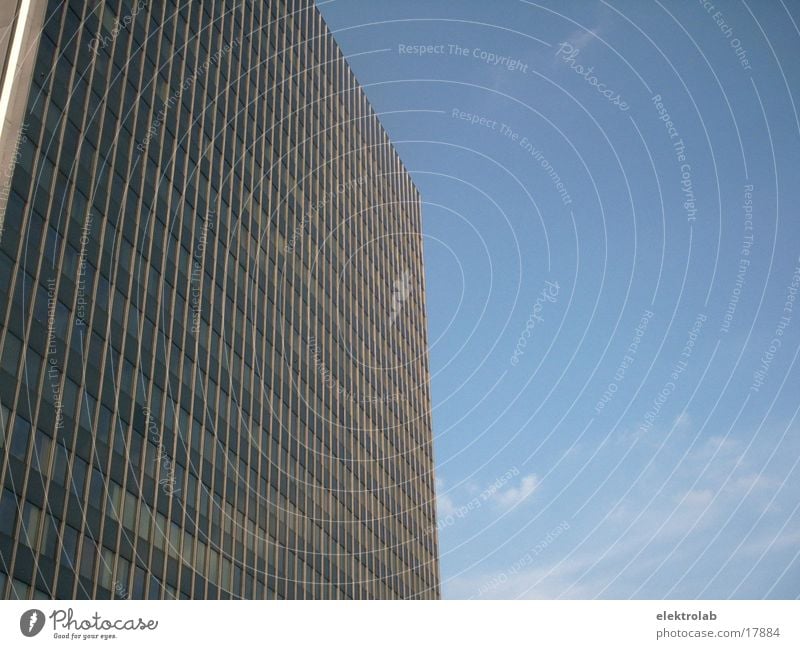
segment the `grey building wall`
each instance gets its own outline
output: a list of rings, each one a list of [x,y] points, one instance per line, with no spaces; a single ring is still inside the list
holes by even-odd
[[[24,98],[24,138],[16,140],[0,255],[0,596],[72,598],[438,598],[438,565],[419,195],[318,13],[310,2],[270,2],[48,2]]]

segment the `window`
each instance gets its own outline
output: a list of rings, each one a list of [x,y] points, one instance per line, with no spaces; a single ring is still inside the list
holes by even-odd
[[[108,304],[110,288],[109,283],[106,278],[101,275],[100,274],[96,294],[96,305],[106,312],[108,311]]]
[[[25,380],[29,389],[34,390],[39,384],[39,371],[42,366],[42,357],[29,347],[25,353]]]
[[[45,516],[43,520],[44,530],[43,543],[42,543],[44,555],[51,558],[55,558],[58,542],[58,521],[51,515],[49,516]]]
[[[112,412],[105,406],[101,404],[98,423],[96,431],[97,439],[106,443],[108,443],[113,427]]]
[[[168,554],[176,559],[180,559],[181,553],[181,546],[180,548],[181,537],[180,528],[174,523],[170,523],[169,540]]]
[[[10,595],[10,599],[22,600],[23,599],[28,599],[28,593],[31,587],[26,583],[18,579],[12,579],[12,586]]]
[[[67,565],[74,568],[76,557],[78,534],[77,530],[67,524],[64,529],[61,552],[61,561]]]
[[[125,491],[125,504],[123,516],[123,525],[130,530],[134,530],[135,526],[136,510],[137,501],[132,493]]]
[[[121,327],[124,323],[124,319],[125,299],[122,293],[117,289],[115,292],[115,297],[112,310],[112,317],[115,323]]]
[[[81,499],[83,492],[83,486],[86,478],[87,466],[86,462],[79,457],[75,456],[73,462],[72,472],[70,485],[71,491]]]
[[[133,598],[138,599],[143,599],[145,592],[144,588],[145,586],[145,572],[141,567],[136,567],[134,571]]]
[[[222,559],[222,567],[221,584],[223,588],[227,590],[230,588],[231,572],[232,565],[230,560],[224,557]]]
[[[65,448],[57,446],[55,453],[55,460],[52,478],[55,482],[63,487],[65,484],[68,460],[68,456]]]
[[[97,468],[93,468],[91,475],[91,479],[89,499],[89,503],[94,506],[100,507],[103,500],[104,486],[104,479],[102,474]]]
[[[197,545],[196,560],[194,567],[199,573],[205,575],[205,551],[206,549],[204,544],[198,541]]]
[[[41,429],[37,429],[35,438],[36,460],[35,467],[42,475],[47,476],[49,475],[49,466],[52,441]]]
[[[115,520],[119,521],[121,516],[122,506],[122,488],[115,482],[110,480],[107,493],[107,499],[106,514]]]
[[[152,515],[152,512],[146,511],[144,507],[140,516],[139,521],[138,532],[140,536],[147,540],[149,539],[150,527],[150,523]]]
[[[24,506],[23,517],[23,522],[24,528],[20,532],[20,539],[22,543],[32,548],[36,547],[41,519],[42,510],[38,507],[27,501]]]
[[[121,388],[128,394],[134,394],[134,389],[133,381],[134,375],[134,366],[129,360],[125,359],[123,363],[123,372],[121,384]]]
[[[75,278],[77,274],[79,255],[78,251],[70,244],[65,245],[65,251],[62,266],[62,276],[70,278]]]
[[[153,521],[153,546],[161,550],[166,553],[167,537],[168,532],[166,518],[163,514],[156,512]]]
[[[208,548],[208,555],[209,560],[208,571],[208,580],[216,584],[219,584],[219,553],[212,548]]]
[[[9,489],[2,489],[0,497],[0,533],[11,536],[13,535],[17,512],[17,501],[15,495]]]
[[[91,539],[85,536],[81,553],[80,574],[87,579],[91,579],[93,574],[93,566],[96,547]]]
[[[68,376],[64,383],[62,399],[62,407],[65,412],[74,414],[79,390],[78,385]],[[79,337],[75,334],[73,334],[73,340],[75,340]]]
[[[114,585],[115,597],[122,599],[128,597],[128,590],[127,592],[130,570],[130,562],[126,559],[120,556],[117,559],[116,581]]]
[[[157,452],[158,450],[154,442],[148,441],[146,445],[147,452],[147,456],[145,460],[145,474],[155,480],[155,469],[158,462]]]
[[[0,454],[5,445],[5,441],[8,434],[7,431],[7,426],[9,422],[10,412],[9,408],[2,404],[0,404]]]
[[[111,550],[104,547],[102,550],[99,571],[99,582],[102,587],[108,590],[112,590],[113,586],[112,580],[114,561],[114,555]]]
[[[150,588],[149,590],[148,599],[159,599],[160,597],[161,590],[159,581],[156,576],[151,574],[150,579]]]
[[[79,405],[80,411],[80,422],[81,426],[90,431],[92,430],[92,422],[96,400],[85,390],[84,390],[81,401]]]
[[[114,442],[113,447],[115,452],[123,456],[126,454],[126,449],[125,430],[122,428],[117,428],[114,435]]]
[[[0,286],[5,287],[5,291],[11,284],[11,274],[15,263],[4,253],[0,251]]]
[[[70,319],[70,310],[64,303],[59,300],[57,303],[56,307],[55,330],[57,335],[63,340],[66,338],[66,333],[67,325]]]
[[[22,346],[21,341],[8,331],[3,348],[2,358],[0,364],[5,371],[16,377],[20,358]]]
[[[19,459],[24,460],[27,454],[28,441],[31,435],[31,426],[29,421],[20,415],[17,415],[16,418],[11,441],[11,454]]]

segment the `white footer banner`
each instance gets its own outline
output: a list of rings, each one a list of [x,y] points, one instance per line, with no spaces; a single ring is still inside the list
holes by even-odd
[[[5,647],[168,647],[173,646],[230,647],[253,643],[263,646],[285,646],[333,648],[425,648],[440,644],[446,647],[539,647],[668,647],[673,646],[775,648],[800,648],[800,601],[443,601],[439,602],[239,601],[14,601],[0,601],[0,646]]]

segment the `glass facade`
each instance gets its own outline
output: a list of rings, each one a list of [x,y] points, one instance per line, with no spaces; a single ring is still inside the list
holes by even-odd
[[[5,174],[0,254],[0,598],[437,598],[439,580],[419,195],[312,2],[207,0],[196,2],[126,0],[45,2],[24,113],[14,137],[14,154]]]

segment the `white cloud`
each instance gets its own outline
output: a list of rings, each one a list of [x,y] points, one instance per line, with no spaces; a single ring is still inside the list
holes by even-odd
[[[495,502],[503,507],[509,508],[515,506],[523,501],[533,494],[538,487],[540,482],[538,477],[534,474],[530,474],[522,477],[518,487],[510,486],[497,492],[495,496]]]
[[[438,479],[436,480],[437,502],[437,517],[440,519],[444,518],[455,513],[458,508],[452,498],[445,492],[445,485],[444,480]]]
[[[674,419],[672,428],[676,432],[683,432],[689,430],[692,424],[692,419],[688,412],[683,411]]]
[[[576,30],[568,35],[565,41],[570,43],[575,47],[579,49],[584,49],[594,41],[597,36],[600,36],[602,29],[602,25],[598,24],[588,30],[582,29]]]
[[[622,500],[611,504],[603,520],[589,534],[576,528],[570,539],[549,546],[547,552],[526,561],[524,550],[502,549],[501,560],[485,557],[445,584],[447,597],[463,598],[556,598],[692,597],[701,592],[717,596],[731,595],[730,584],[747,577],[747,559],[787,555],[790,561],[799,533],[792,484],[797,484],[795,474],[764,463],[763,455],[748,455],[746,442],[732,437],[714,436],[696,444],[685,456],[671,457],[678,465],[653,463],[652,472],[643,475],[635,488]],[[495,504],[513,505],[536,491],[540,481],[535,475],[528,475],[494,495]],[[716,574],[706,558],[717,552],[724,561]],[[738,547],[730,548],[731,540],[742,540]]]

